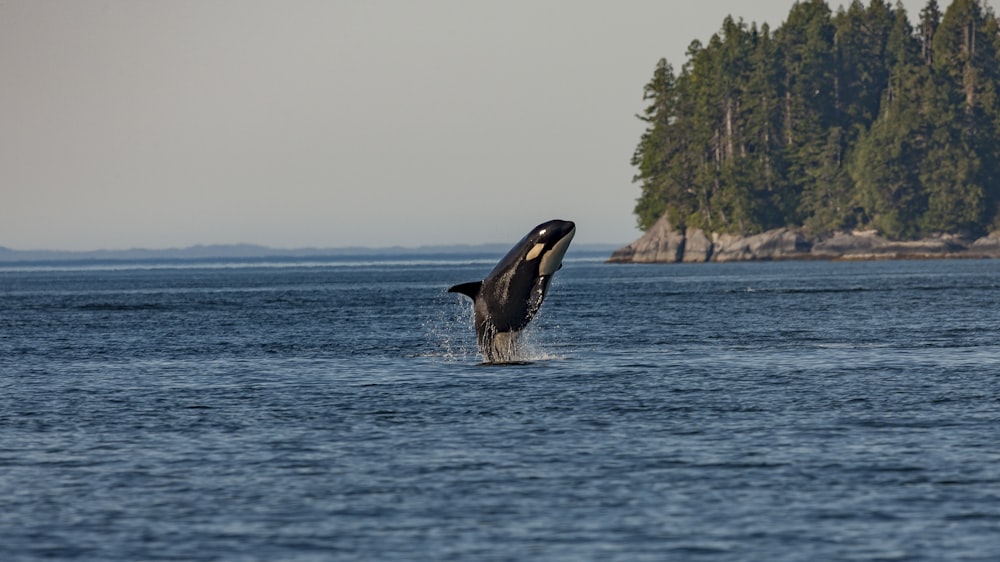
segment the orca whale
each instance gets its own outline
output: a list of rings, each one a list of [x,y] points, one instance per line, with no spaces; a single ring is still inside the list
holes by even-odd
[[[478,346],[486,363],[510,362],[516,359],[519,334],[539,310],[546,295],[552,275],[561,268],[564,255],[575,233],[575,225],[572,221],[552,220],[535,227],[509,251],[483,280],[453,286],[447,290],[469,296],[473,301]]]

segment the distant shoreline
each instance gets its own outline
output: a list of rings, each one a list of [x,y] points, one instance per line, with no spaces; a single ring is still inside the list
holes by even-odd
[[[0,246],[0,264],[8,265],[27,264],[68,263],[156,262],[173,261],[201,262],[223,260],[240,260],[257,261],[272,260],[289,261],[307,259],[346,259],[360,257],[399,258],[468,256],[475,255],[490,255],[503,256],[510,248],[510,244],[494,243],[474,245],[434,245],[414,247],[397,246],[376,248],[369,247],[312,248],[282,249],[259,245],[243,244],[198,245],[184,248],[74,251],[48,250],[16,250]],[[607,257],[621,244],[577,244],[570,249],[570,256],[579,255]]]

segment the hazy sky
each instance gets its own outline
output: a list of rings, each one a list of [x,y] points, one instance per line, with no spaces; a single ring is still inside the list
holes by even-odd
[[[632,210],[638,191],[629,161],[644,125],[633,116],[642,110],[642,89],[662,56],[679,69],[691,39],[706,41],[728,15],[778,27],[794,0],[709,0],[529,1],[229,0],[140,2],[131,0],[6,0],[0,10],[0,245],[20,249],[166,248],[205,243],[255,243],[281,247],[384,246],[517,241],[531,226],[554,217],[578,222],[577,242],[627,243],[638,236]],[[925,1],[904,1],[913,20]]]

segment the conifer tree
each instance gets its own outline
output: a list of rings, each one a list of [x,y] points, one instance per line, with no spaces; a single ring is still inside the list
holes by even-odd
[[[852,154],[851,176],[854,183],[854,207],[857,225],[875,228],[891,238],[904,239],[920,236],[920,220],[926,210],[926,194],[919,177],[919,170],[928,146],[929,129],[924,112],[931,76],[929,67],[923,65],[919,47],[903,7],[898,4],[895,10],[893,26],[886,47],[889,63],[889,77],[883,93],[879,117],[858,140]]]
[[[941,19],[941,14],[939,6],[936,0],[928,0],[927,4],[920,14],[920,26],[919,26],[922,60],[925,65],[930,66],[933,64],[933,39]]]
[[[835,124],[836,96],[834,42],[835,31],[829,7],[823,0],[812,0],[794,4],[785,23],[776,34],[781,59],[784,65],[784,113],[785,158],[788,163],[788,180],[798,191],[797,209],[793,215],[785,217],[789,224],[800,224],[816,216],[821,207],[837,204],[830,199],[841,197],[816,183],[819,178],[830,180],[835,178],[841,152],[830,144],[840,142],[839,138],[831,140],[829,128]],[[809,221],[813,227],[824,229],[827,225]]]
[[[671,157],[677,146],[678,139],[671,137],[671,126],[676,117],[677,96],[675,79],[671,65],[664,59],[659,59],[653,77],[643,90],[643,99],[649,103],[642,115],[636,116],[648,124],[632,157],[631,164],[639,170],[632,180],[641,184],[642,194],[635,208],[639,228],[647,230],[665,210],[669,203],[680,203],[672,196],[679,186],[671,184],[668,180],[670,172],[669,164]]]
[[[754,25],[750,32],[754,36],[753,49],[750,55],[750,73],[746,81],[743,104],[746,114],[747,159],[744,168],[741,172],[743,179],[751,183],[755,219],[759,229],[764,230],[786,225],[786,217],[795,212],[794,202],[797,198],[787,182],[781,130],[782,97],[780,88],[782,69],[777,58],[777,45],[773,39],[768,25],[764,24],[759,29]]]

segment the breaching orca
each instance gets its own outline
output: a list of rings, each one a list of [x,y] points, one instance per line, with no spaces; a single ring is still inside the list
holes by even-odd
[[[483,280],[452,286],[448,291],[464,294],[473,299],[476,331],[479,348],[486,362],[491,363],[512,361],[516,356],[518,334],[537,313],[545,297],[551,277],[562,265],[562,260],[575,233],[575,225],[572,221],[552,220],[536,226],[521,241],[517,243]]]

